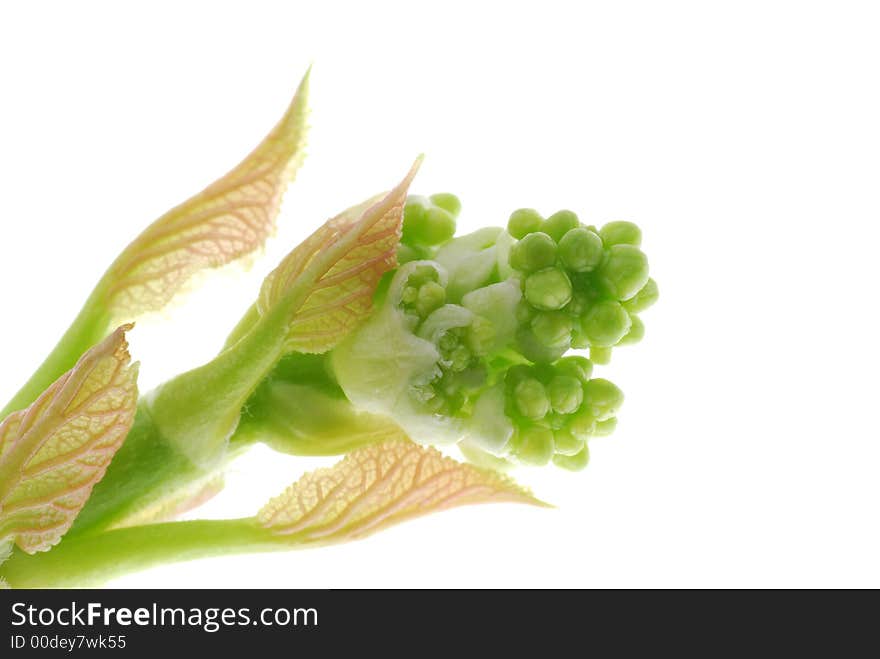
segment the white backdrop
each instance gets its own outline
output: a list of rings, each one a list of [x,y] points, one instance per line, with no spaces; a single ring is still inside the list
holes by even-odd
[[[397,182],[419,152],[427,153],[414,192],[454,191],[463,199],[462,229],[502,223],[514,207],[573,208],[591,223],[626,218],[640,223],[662,301],[645,315],[647,339],[598,371],[618,383],[628,395],[615,436],[593,442],[589,469],[574,476],[551,468],[520,471],[518,477],[559,508],[551,511],[499,505],[461,509],[423,518],[350,545],[290,553],[217,559],[160,568],[118,580],[117,586],[363,587],[465,586],[879,586],[878,481],[876,247],[880,217],[879,15],[869,2],[363,3],[359,2],[23,3],[0,5],[0,399],[10,397],[60,335],[107,264],[144,225],[234,165],[276,121],[307,65],[313,61],[310,156],[286,199],[277,236],[246,275],[237,270],[216,276],[161,318],[143,319],[132,338],[143,390],[212,356],[275,262],[321,220]],[[248,515],[305,470],[329,461],[279,458],[259,449],[232,468],[227,491],[201,511],[204,516]]]

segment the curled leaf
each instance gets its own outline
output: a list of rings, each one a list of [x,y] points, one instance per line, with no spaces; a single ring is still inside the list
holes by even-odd
[[[502,474],[457,462],[434,449],[417,445],[405,439],[400,438],[354,451],[332,468],[319,470],[306,475],[282,494],[269,502],[258,514],[259,522],[274,533],[289,536],[299,542],[338,542],[359,538],[413,517],[462,505],[493,502],[513,502],[544,505],[526,490]]]
[[[302,160],[306,129],[308,72],[283,117],[257,147],[235,168],[202,191],[160,217],[126,248],[110,268],[104,280],[108,305],[116,317],[131,317],[144,312],[158,310],[165,306],[190,277],[199,270],[224,265],[259,248],[273,231],[282,196]]]
[[[261,290],[258,307],[262,315],[283,304],[289,315],[287,349],[300,352],[319,353],[331,349],[358,323],[367,317],[372,307],[372,298],[381,276],[397,264],[396,253],[400,238],[404,206],[408,188],[422,160],[418,159],[402,182],[384,196],[378,196],[348,210],[327,222],[288,255],[266,279]]]
[[[132,426],[137,403],[137,365],[131,365],[125,333],[133,326],[125,324],[83,355],[74,367],[55,382],[28,408],[11,414],[0,425],[0,542],[13,541],[23,550],[29,553],[48,550],[62,538],[89,497],[93,486],[102,478],[108,465]]]

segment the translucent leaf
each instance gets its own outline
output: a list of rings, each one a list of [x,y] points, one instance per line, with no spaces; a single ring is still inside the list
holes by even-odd
[[[401,183],[387,194],[373,198],[328,221],[285,258],[264,282],[258,304],[259,312],[264,315],[282,304],[289,315],[288,350],[309,353],[325,352],[334,346],[358,323],[367,317],[372,307],[372,298],[381,276],[397,265],[396,253],[400,238],[403,212],[408,188],[420,165],[419,158]]]
[[[435,450],[398,439],[356,450],[332,468],[319,470],[306,475],[281,495],[268,503],[259,513],[258,519],[263,526],[278,534],[295,536],[297,542],[339,542],[362,537],[407,519],[461,505],[494,502],[514,502],[543,505],[527,491],[502,474],[459,463]]]
[[[0,543],[11,540],[28,553],[47,550],[59,541],[89,497],[93,486],[101,479],[114,454],[124,440],[133,423],[137,402],[137,365],[131,365],[125,333],[133,326],[124,325],[83,355],[74,367],[55,382],[28,408],[11,414],[0,425]]]
[[[141,313],[161,309],[196,271],[226,264],[259,248],[273,230],[283,194],[302,160],[306,129],[308,77],[307,72],[284,116],[267,136],[237,167],[196,195],[174,208],[158,219],[127,247],[111,267],[104,279],[108,304],[115,316],[129,318]]]

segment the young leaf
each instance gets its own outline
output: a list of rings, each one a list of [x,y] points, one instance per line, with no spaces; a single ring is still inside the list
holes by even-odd
[[[261,315],[283,303],[290,312],[286,346],[289,350],[317,354],[329,350],[371,312],[373,295],[382,275],[397,264],[396,254],[401,234],[403,211],[408,188],[421,163],[420,157],[401,183],[384,196],[376,197],[348,210],[327,222],[285,258],[266,279],[261,290],[258,306]]]
[[[199,193],[171,210],[157,220],[129,245],[113,264],[105,277],[108,305],[116,317],[129,318],[141,313],[161,309],[194,273],[202,269],[224,265],[259,248],[273,230],[283,194],[302,160],[306,129],[308,78],[307,72],[285,114],[263,141],[234,169]]]
[[[405,439],[398,439],[356,450],[335,466],[308,474],[266,505],[258,515],[259,522],[274,533],[289,536],[297,542],[339,542],[362,537],[394,524],[416,516],[461,505],[503,501],[545,505],[504,475],[457,462],[434,449],[417,445]]]
[[[137,365],[131,365],[125,334],[133,325],[123,325],[103,341],[85,353],[73,368],[57,380],[29,408],[11,414],[0,425],[0,546],[5,541],[13,541],[27,553],[48,550],[61,539],[90,495],[92,488],[102,477],[114,454],[124,440],[133,423],[137,402]]]

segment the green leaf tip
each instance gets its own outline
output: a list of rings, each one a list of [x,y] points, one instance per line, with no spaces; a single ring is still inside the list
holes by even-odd
[[[126,248],[109,269],[100,286],[105,291],[106,303],[114,317],[129,318],[164,307],[198,270],[225,265],[260,248],[273,231],[284,192],[302,162],[306,133],[309,68],[284,115],[259,145],[232,170],[197,194],[160,217]]]
[[[288,318],[287,350],[310,353],[325,352],[333,347],[371,313],[373,296],[382,276],[396,265],[407,191],[423,160],[420,155],[401,182],[387,194],[374,197],[344,212],[328,221],[288,255],[264,282],[258,302],[258,311],[264,316],[282,307]]]
[[[353,451],[334,467],[309,473],[265,506],[257,516],[261,525],[278,535],[290,536],[293,541],[323,543],[348,541],[366,536],[400,522],[425,514],[464,505],[497,502],[512,502],[547,506],[508,477],[495,471],[460,463],[432,448],[420,446],[409,441],[401,434],[385,442]]]

